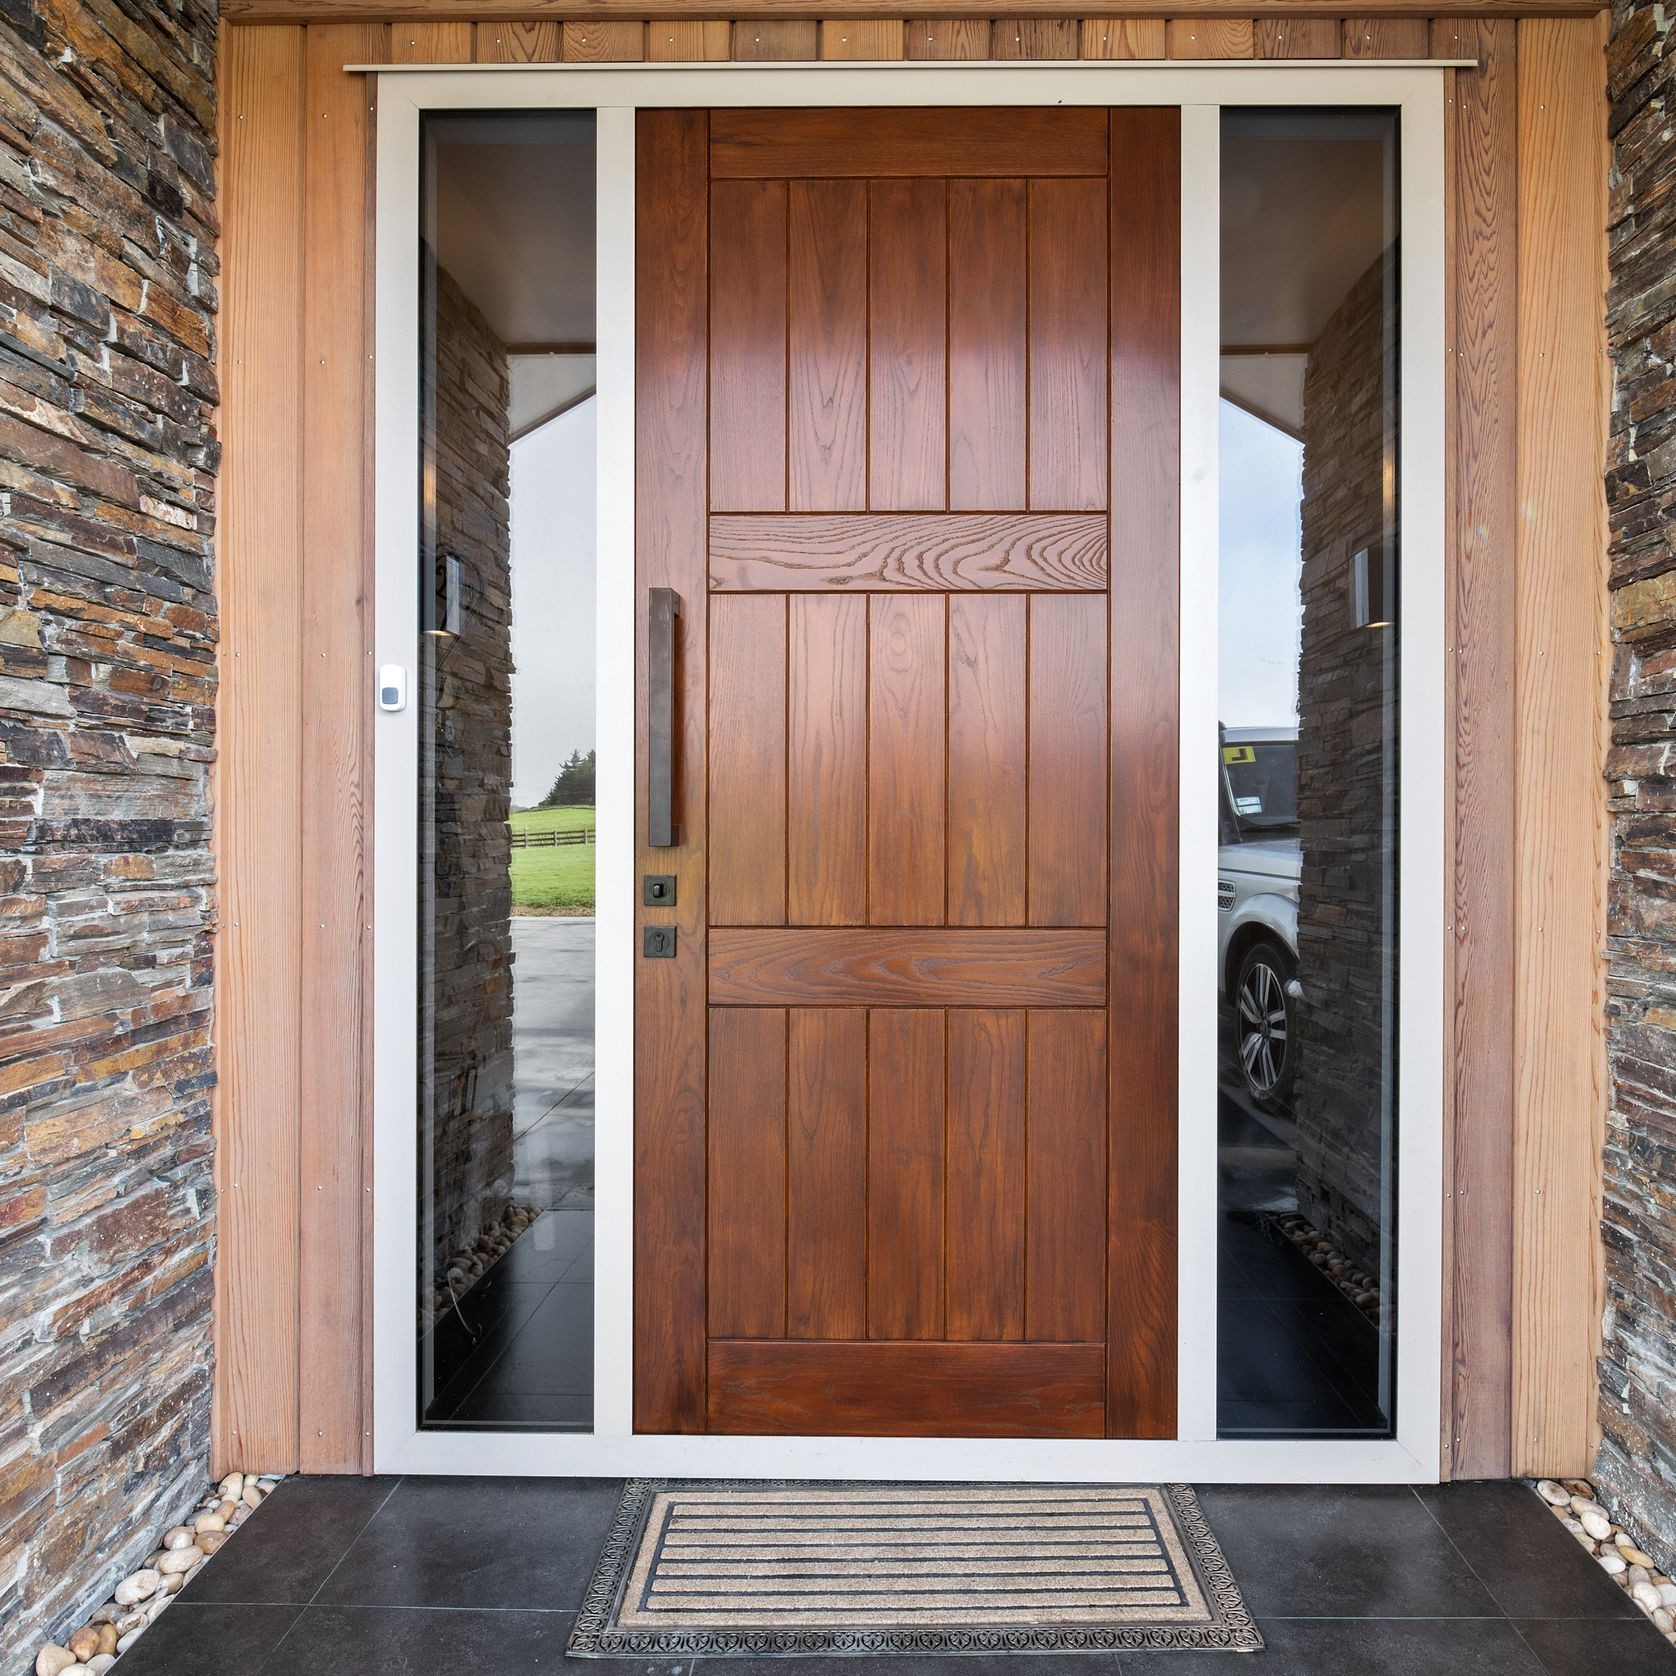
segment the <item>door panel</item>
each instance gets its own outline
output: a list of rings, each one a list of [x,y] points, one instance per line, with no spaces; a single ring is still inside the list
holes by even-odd
[[[637,1108],[637,1423],[643,1429],[932,1435],[1166,1435],[1173,1430],[1173,1075],[1174,915],[1174,687],[1175,361],[1176,184],[1119,185],[1123,169],[1173,170],[1176,112],[1059,110],[646,113],[641,160],[679,153],[680,187],[640,182],[642,438],[704,406],[691,380],[694,333],[709,395],[705,450],[641,455],[642,478],[678,474],[667,501],[642,481],[642,575],[682,594],[680,827],[674,849],[644,852],[647,871],[678,872],[678,909],[644,911],[647,925],[679,916],[678,973],[643,978],[641,1105]],[[707,339],[688,303],[708,294]],[[652,311],[675,300],[675,331]],[[1138,989],[1146,1038],[1128,1011]]]

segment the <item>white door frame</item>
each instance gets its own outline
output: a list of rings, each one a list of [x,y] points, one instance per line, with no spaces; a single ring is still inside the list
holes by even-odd
[[[419,1430],[415,1250],[417,708],[376,713],[374,819],[374,1459],[379,1472],[854,1477],[867,1479],[1435,1482],[1441,1465],[1445,776],[1445,320],[1444,61],[1382,64],[353,66],[377,74],[375,644],[372,664],[413,667],[417,643],[419,158],[421,113],[430,109],[594,109],[598,112],[598,832],[595,1429],[591,1434]],[[806,105],[1178,105],[1182,110],[1181,761],[1209,763],[1217,741],[1219,109],[1223,105],[1394,107],[1401,115],[1401,494],[1403,525],[1397,1436],[1392,1439],[1216,1440],[1216,1072],[1204,1035],[1215,997],[1217,812],[1211,773],[1180,775],[1179,1437],[1170,1441],[674,1436],[632,1432],[634,125],[636,107]]]

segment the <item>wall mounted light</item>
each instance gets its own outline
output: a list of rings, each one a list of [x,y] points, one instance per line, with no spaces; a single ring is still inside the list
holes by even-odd
[[[1390,627],[1395,615],[1394,568],[1388,561],[1388,550],[1385,542],[1376,542],[1354,552],[1351,565],[1351,618],[1353,627],[1373,629]]]
[[[428,634],[457,636],[461,635],[463,620],[463,575],[461,561],[455,554],[445,554],[439,559],[433,587],[427,594],[423,631]]]

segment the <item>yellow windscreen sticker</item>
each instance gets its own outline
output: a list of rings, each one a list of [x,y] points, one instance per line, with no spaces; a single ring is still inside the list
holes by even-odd
[[[1255,749],[1249,745],[1225,745],[1222,750],[1222,759],[1225,764],[1253,764],[1255,760]]]

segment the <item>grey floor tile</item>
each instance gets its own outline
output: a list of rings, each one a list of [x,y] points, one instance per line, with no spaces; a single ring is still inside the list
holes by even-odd
[[[1526,1485],[1515,1481],[1467,1482],[1422,1487],[1416,1492],[1507,1615],[1516,1618],[1622,1618],[1640,1616],[1636,1608]]]
[[[319,1594],[319,1604],[575,1611],[578,1606],[621,1497],[617,1481],[405,1478],[350,1549]]]
[[[307,1609],[262,1670],[262,1676],[319,1676],[325,1672],[375,1673],[379,1676],[459,1676],[468,1672],[549,1672],[563,1669],[595,1676],[683,1676],[693,1668],[690,1660],[614,1660],[607,1663],[566,1659],[564,1651],[572,1620],[569,1613],[516,1611],[392,1609],[315,1606]]]
[[[307,1603],[396,1486],[395,1477],[371,1478],[327,1477],[286,1478],[240,1528],[235,1536],[180,1593],[181,1603]]]
[[[1501,1617],[1493,1597],[1473,1575],[1452,1543],[1410,1490],[1400,1486],[1207,1486],[1199,1488],[1200,1505],[1222,1547],[1250,1610],[1258,1617]]]
[[[1047,1653],[930,1655],[926,1656],[821,1656],[784,1659],[704,1657],[696,1661],[700,1676],[1120,1676],[1129,1668],[1118,1655],[1101,1653]],[[1237,1671],[1224,1671],[1222,1676],[1241,1676]]]
[[[183,1592],[146,1632],[118,1660],[124,1676],[184,1676],[191,1672],[220,1672],[227,1676],[243,1676],[256,1671],[285,1635],[304,1608],[290,1604],[192,1604]]]
[[[1676,1669],[1676,1651],[1638,1610],[1632,1620],[1592,1621],[1577,1619],[1517,1620],[1517,1626],[1549,1676],[1672,1676]]]
[[[1266,1646],[1261,1654],[1240,1657],[1223,1652],[1166,1652],[1124,1655],[1124,1676],[1544,1676],[1543,1668],[1509,1620],[1340,1619],[1259,1619]]]

